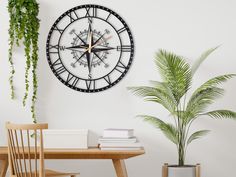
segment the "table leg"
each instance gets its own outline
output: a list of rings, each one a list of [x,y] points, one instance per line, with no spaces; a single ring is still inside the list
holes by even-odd
[[[0,173],[0,177],[5,177],[6,175],[7,170],[8,166],[8,158],[1,160],[2,161],[0,167],[0,171],[1,169]]]
[[[128,177],[128,176],[124,160],[122,159],[113,159],[113,161],[112,159],[113,163],[116,173],[117,177]]]

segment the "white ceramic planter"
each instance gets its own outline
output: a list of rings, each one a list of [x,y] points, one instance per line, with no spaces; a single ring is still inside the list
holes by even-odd
[[[195,166],[191,166],[181,167],[168,166],[168,177],[196,177],[196,168]]]
[[[190,165],[182,166],[182,167],[180,166],[164,164],[162,174],[163,177],[200,177],[200,164],[194,165]]]

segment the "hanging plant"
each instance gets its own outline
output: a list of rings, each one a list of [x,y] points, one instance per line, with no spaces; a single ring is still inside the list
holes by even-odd
[[[26,106],[26,101],[28,97],[29,87],[29,73],[31,68],[32,74],[33,79],[32,80],[33,92],[31,100],[32,101],[31,108],[32,117],[34,123],[37,123],[35,112],[35,107],[37,91],[37,76],[36,72],[38,59],[38,46],[39,24],[38,14],[39,12],[39,6],[36,0],[9,0],[8,5],[8,11],[10,16],[9,37],[9,61],[11,69],[10,77],[9,79],[11,91],[11,97],[13,100],[15,96],[13,79],[15,72],[14,64],[13,59],[13,47],[15,44],[20,47],[20,41],[23,42],[26,60],[25,77],[25,92],[23,100],[23,105]]]

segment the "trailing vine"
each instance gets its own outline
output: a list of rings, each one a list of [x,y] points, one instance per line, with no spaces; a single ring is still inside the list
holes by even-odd
[[[8,0],[8,11],[10,16],[9,35],[9,61],[11,70],[9,79],[11,91],[11,98],[14,99],[15,95],[14,84],[13,80],[15,72],[14,64],[13,59],[13,48],[14,44],[20,47],[20,41],[23,41],[25,55],[26,59],[25,76],[25,93],[23,99],[23,106],[25,106],[29,91],[29,73],[31,68],[32,74],[33,79],[32,80],[33,92],[31,100],[32,101],[31,108],[32,117],[34,123],[37,123],[35,112],[35,105],[37,97],[37,73],[36,73],[38,58],[38,48],[39,22],[38,16],[39,10],[39,6],[36,0]]]

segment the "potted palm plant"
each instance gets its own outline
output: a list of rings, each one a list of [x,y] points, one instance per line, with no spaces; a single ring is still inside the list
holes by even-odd
[[[178,165],[169,165],[165,164],[163,167],[163,177],[196,177],[200,176],[198,173],[199,165],[186,165],[185,163],[186,151],[189,144],[195,140],[207,134],[210,130],[199,130],[195,132],[191,132],[191,124],[197,119],[202,116],[207,116],[218,119],[223,118],[227,118],[236,119],[236,112],[224,109],[207,111],[207,109],[215,100],[223,95],[224,90],[218,85],[235,76],[235,74],[228,74],[215,77],[207,81],[189,95],[192,83],[192,78],[202,62],[218,47],[207,50],[198,58],[192,67],[186,62],[185,58],[164,50],[159,50],[154,59],[162,79],[162,81],[151,81],[151,86],[128,87],[135,95],[142,97],[146,101],[151,101],[160,104],[166,109],[167,109],[173,119],[173,122],[166,122],[156,117],[148,115],[139,115],[143,120],[153,125],[162,131],[162,132],[170,141],[176,145],[178,154]]]

